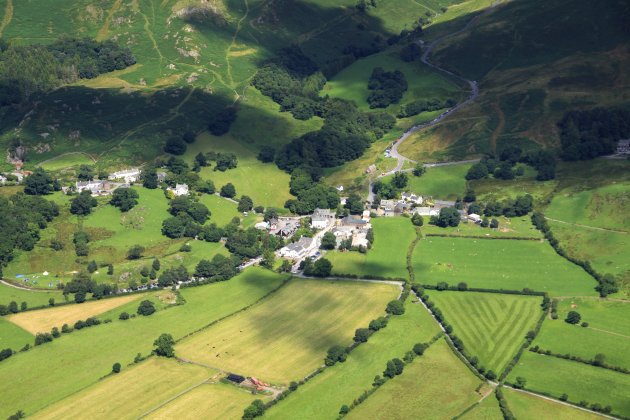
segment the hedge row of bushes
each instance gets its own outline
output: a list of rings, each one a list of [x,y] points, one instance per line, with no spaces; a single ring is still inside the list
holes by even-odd
[[[444,282],[440,282],[435,285],[429,284],[415,285],[418,287],[429,290],[448,291],[477,292],[490,293],[533,296],[546,296],[546,292],[540,292],[525,288],[520,291],[516,290],[495,289],[468,287],[466,283],[461,282],[456,286],[451,286]]]
[[[395,281],[406,282],[406,279],[397,277],[393,277],[377,276],[368,274],[359,276],[360,275],[354,274],[336,273],[333,277],[356,279],[378,280]]]
[[[436,233],[428,233],[424,236],[431,237],[436,237],[459,238],[477,239],[494,240],[514,240],[535,241],[539,241],[539,238],[531,237],[509,236],[494,237],[490,236],[472,235],[460,235]]]
[[[542,355],[550,356],[567,360],[569,360],[594,366],[615,371],[621,373],[626,374],[630,374],[630,370],[624,367],[616,366],[605,363],[603,355],[599,359],[597,356],[593,359],[585,359],[579,356],[572,355],[568,353],[565,354],[555,353],[550,350],[545,350],[537,345],[529,349],[532,352]]]
[[[582,260],[568,255],[560,246],[558,241],[553,234],[543,214],[538,212],[532,214],[531,219],[534,226],[543,233],[549,244],[553,247],[557,254],[569,261],[579,266],[599,283],[596,289],[600,294],[601,297],[605,297],[610,294],[618,292],[618,285],[612,274],[602,275],[596,272],[592,267],[589,261]]]
[[[507,402],[504,397],[502,392],[501,387],[497,387],[495,393],[495,395],[498,401],[500,409],[502,413],[504,420],[516,420],[516,418],[510,409]]]
[[[416,227],[416,235],[414,239],[408,248],[406,258],[406,262],[409,279],[411,283],[415,282],[415,273],[413,269],[412,259],[414,250],[421,237],[421,232],[419,227]]]

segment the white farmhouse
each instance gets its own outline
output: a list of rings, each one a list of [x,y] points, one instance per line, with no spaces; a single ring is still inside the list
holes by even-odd
[[[469,220],[475,223],[480,223],[482,222],[482,218],[480,215],[473,213],[472,213],[467,216],[468,220]]]
[[[308,237],[303,236],[296,242],[288,245],[280,249],[279,252],[280,256],[292,259],[297,259],[303,257],[308,251],[311,245],[312,245],[313,239]]]
[[[328,209],[315,209],[315,210],[311,217],[311,227],[318,229],[323,229],[327,227],[329,223],[335,220],[335,213]]]
[[[109,175],[108,180],[124,180],[125,183],[133,183],[139,181],[141,172],[139,168],[132,168],[116,172]]]
[[[170,188],[172,187],[167,188],[167,190],[172,191],[175,196],[184,196],[189,194],[189,188],[187,184],[176,184],[175,188]]]

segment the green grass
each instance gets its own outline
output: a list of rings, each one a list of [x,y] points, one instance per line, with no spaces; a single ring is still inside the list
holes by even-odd
[[[494,392],[491,392],[481,403],[477,405],[470,411],[465,414],[460,418],[464,420],[500,420],[504,418],[501,412],[496,398]]]
[[[49,305],[49,299],[53,298],[57,303],[64,302],[64,297],[62,293],[56,290],[46,291],[31,291],[8,286],[4,284],[0,284],[0,304],[7,305],[12,301],[18,302],[18,306],[22,302],[26,302],[28,307],[46,306]]]
[[[124,366],[132,362],[137,353],[147,355],[152,349],[154,340],[161,334],[166,332],[178,339],[218,319],[234,312],[255,301],[282,284],[284,277],[261,269],[250,269],[229,281],[206,286],[180,290],[187,304],[159,311],[148,317],[140,317],[126,321],[114,319],[112,323],[104,324],[65,335],[54,341],[13,357],[0,363],[0,376],[6,379],[0,386],[3,403],[0,407],[0,415],[5,417],[20,409],[30,414],[66,397],[96,382],[110,371],[113,363],[119,362]],[[24,399],[25,394],[37,395],[37,398]],[[46,371],[46,381],[42,380],[42,373]]]
[[[428,224],[428,217],[424,217],[424,225],[421,229],[423,235],[441,235],[445,234],[455,236],[497,237],[542,238],[542,234],[533,226],[529,217],[521,217],[509,218],[502,216],[496,218],[499,222],[499,229],[482,228],[480,225],[470,222],[466,223],[461,223],[456,227],[450,227],[444,228]]]
[[[471,164],[461,164],[459,165],[453,165],[438,167],[427,168],[426,173],[419,178],[409,173],[409,182],[405,190],[418,194],[425,198],[430,198],[444,200],[454,200],[463,196],[465,192],[466,186],[465,176]],[[385,177],[385,180],[389,180],[393,177]]]
[[[559,420],[591,420],[600,419],[603,417],[561,404],[530,395],[507,388],[503,388],[503,394],[508,403],[510,409],[516,418],[526,420],[534,420],[542,418],[551,418]]]
[[[3,318],[0,318],[0,349],[5,349],[9,348],[15,351],[19,350],[27,344],[33,344],[34,336],[25,330]]]
[[[630,368],[630,356],[626,350],[630,344],[630,327],[626,321],[630,315],[630,304],[625,302],[606,301],[572,298],[561,300],[558,309],[558,320],[546,320],[542,329],[534,343],[546,350],[561,354],[569,354],[581,357],[588,360],[592,359],[596,354],[601,353],[606,356],[606,363],[615,366]],[[571,325],[563,321],[571,309],[581,314],[583,322],[588,322],[589,326],[585,328],[578,325]]]
[[[523,177],[518,177],[513,180],[503,180],[490,178],[472,181],[469,183],[476,193],[478,201],[484,201],[514,199],[519,195],[530,194],[536,199],[543,200],[551,197],[559,180],[554,180],[541,182],[535,179],[537,174],[534,169],[526,165],[522,165],[525,171]]]
[[[422,306],[407,299],[405,315],[391,317],[386,328],[377,332],[365,343],[353,350],[346,362],[333,366],[300,387],[286,399],[266,412],[265,418],[274,419],[299,418],[306,419],[334,418],[338,413],[339,407],[351,401],[370,387],[375,375],[381,375],[387,361],[395,357],[401,357],[417,343],[429,341],[439,330],[436,323]]]
[[[189,338],[176,346],[177,353],[185,359],[249,376],[259,377],[268,382],[285,383],[302,378],[320,366],[328,348],[334,345],[350,345],[355,329],[367,326],[370,320],[382,315],[388,301],[398,296],[399,291],[397,286],[386,284],[370,284],[354,282],[293,279],[290,284],[262,303]]]
[[[430,292],[430,298],[443,313],[447,322],[452,325],[454,333],[464,342],[465,348],[471,355],[478,357],[480,366],[488,370],[493,370],[498,376],[513,357],[524,342],[525,336],[528,331],[533,329],[541,314],[540,305],[542,298],[538,297],[532,297],[469,292]]]
[[[209,223],[215,223],[219,226],[224,226],[230,223],[233,218],[237,217],[241,218],[241,224],[245,227],[253,226],[256,222],[258,218],[252,210],[247,217],[237,211],[237,204],[231,202],[221,197],[214,195],[203,194],[199,201],[208,207],[211,212]]]
[[[525,288],[562,296],[572,295],[579,296],[592,296],[596,294],[594,289],[596,282],[580,268],[557,255],[550,245],[544,242],[525,240],[500,240],[427,237],[419,242],[413,253],[413,266],[417,281],[434,285],[441,281],[454,285],[460,282],[465,282],[471,287],[490,288],[512,290],[521,290]]]
[[[566,393],[570,402],[577,403],[584,400],[590,403],[598,403],[603,406],[612,405],[612,414],[619,414],[627,417],[630,413],[630,402],[627,397],[627,391],[630,387],[630,375],[619,373],[613,371],[562,359],[525,352],[520,361],[508,377],[508,381],[515,382],[515,377],[523,377],[527,380],[526,389],[536,391],[544,392],[556,398]]]
[[[55,171],[79,166],[80,165],[93,165],[94,161],[87,155],[80,152],[76,152],[58,156],[40,163],[39,167],[40,166],[46,170],[51,171]]]
[[[481,381],[473,375],[452,352],[443,338],[432,345],[423,356],[415,359],[411,364],[406,366],[403,374],[389,381],[383,385],[363,403],[349,413],[348,419],[376,418],[383,419],[438,418],[452,418],[480,399],[481,395],[475,392]]]
[[[374,218],[372,222],[374,233],[374,242],[372,247],[367,253],[331,251],[326,254],[326,258],[330,260],[333,266],[333,274],[353,274],[360,277],[367,275],[391,278],[408,278],[406,267],[406,255],[408,247],[415,236],[414,228],[409,218]]]

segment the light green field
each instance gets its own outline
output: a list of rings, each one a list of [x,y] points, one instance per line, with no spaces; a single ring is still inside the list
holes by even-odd
[[[55,171],[85,164],[86,165],[94,165],[94,160],[90,156],[80,152],[70,153],[58,156],[52,159],[43,162],[39,165],[46,170],[51,171]]]
[[[271,419],[284,419],[291,418],[310,419],[335,418],[341,406],[351,401],[370,387],[375,375],[381,375],[387,361],[395,357],[401,357],[417,343],[429,341],[439,330],[436,323],[422,305],[414,303],[407,299],[405,315],[391,317],[387,327],[377,332],[365,343],[353,350],[346,362],[335,365],[312,379],[283,401],[267,411],[265,417]]]
[[[538,199],[543,200],[551,197],[559,181],[557,179],[543,182],[536,180],[537,172],[529,166],[521,164],[520,166],[524,169],[524,175],[511,180],[504,180],[491,178],[470,181],[470,185],[474,190],[478,200],[484,201],[514,199],[520,195],[529,194]]]
[[[460,282],[465,282],[471,287],[490,288],[512,290],[521,290],[526,287],[536,291],[548,292],[553,295],[595,296],[595,280],[580,268],[557,255],[550,245],[545,242],[525,240],[499,240],[429,237],[418,242],[413,254],[413,266],[417,280],[421,283],[436,284],[442,280],[454,286]]]
[[[3,403],[0,407],[0,416],[5,417],[21,409],[30,414],[64,398],[96,382],[110,371],[113,363],[119,362],[124,366],[132,362],[137,353],[147,355],[152,349],[154,340],[161,334],[167,332],[177,339],[197,330],[254,302],[282,284],[285,277],[261,269],[253,268],[228,281],[205,286],[180,290],[186,304],[158,312],[148,317],[138,317],[125,321],[113,320],[113,322],[73,332],[54,341],[13,357],[0,363],[0,376],[5,379],[0,386]],[[37,395],[38,398],[23,399],[25,394]],[[42,380],[41,374],[46,371],[46,381]],[[71,361],[72,369],[62,361]]]
[[[135,419],[153,409],[191,387],[198,385],[211,378],[217,372],[202,366],[180,363],[174,360],[155,357],[138,365],[129,367],[123,366],[121,373],[113,375],[67,398],[36,413],[33,418],[47,419],[54,418],[75,418],[79,417],[95,419]]]
[[[422,357],[416,358],[411,364],[406,366],[403,374],[387,382],[348,415],[349,419],[377,418],[382,419],[438,418],[452,418],[480,399],[481,395],[475,391],[480,384],[480,380],[472,374],[452,352],[444,340],[440,339],[429,348]]]
[[[450,200],[454,200],[463,196],[465,192],[466,186],[465,176],[471,164],[462,164],[458,165],[453,165],[438,167],[427,168],[426,173],[419,178],[410,173],[408,186],[404,190],[413,192],[427,198],[432,197],[433,199]],[[387,177],[386,180],[392,179]]]
[[[499,222],[499,228],[495,229],[483,228],[473,222],[461,223],[456,227],[450,227],[444,228],[428,224],[429,218],[424,216],[424,224],[421,230],[423,235],[438,235],[465,236],[488,237],[513,237],[536,238],[542,238],[542,233],[533,226],[529,217],[516,218],[509,218],[502,216],[496,218]]]
[[[556,398],[566,393],[570,402],[577,403],[584,400],[590,404],[598,403],[604,406],[608,405],[612,406],[612,413],[628,417],[630,413],[630,401],[627,397],[627,391],[630,387],[630,375],[619,373],[606,369],[591,366],[576,362],[525,352],[520,361],[508,377],[507,381],[514,382],[516,377],[523,377],[527,380],[526,389],[534,391],[545,392]]]
[[[534,343],[546,350],[550,350],[555,353],[576,355],[585,359],[591,359],[600,352],[606,356],[606,363],[615,366],[630,368],[630,355],[626,350],[630,344],[630,326],[627,321],[630,316],[630,303],[590,299],[568,298],[559,302],[557,320],[547,320]],[[578,325],[571,325],[563,321],[570,310],[577,311],[582,317],[582,322],[588,322],[589,326],[585,328]]]
[[[231,202],[221,197],[214,195],[203,194],[199,201],[208,207],[211,212],[211,216],[208,223],[215,223],[221,227],[227,225],[235,217],[241,218],[241,223],[243,227],[253,226],[256,222],[258,218],[254,212],[249,212],[249,216],[245,217],[237,211],[237,204]]]
[[[60,303],[65,301],[62,292],[57,290],[43,291],[37,290],[31,291],[8,286],[4,284],[0,284],[0,304],[7,305],[12,301],[18,302],[18,306],[22,302],[27,302],[28,307],[47,306],[49,305],[49,299],[53,298],[56,302]]]
[[[520,392],[507,388],[503,388],[503,394],[508,403],[510,409],[516,418],[526,420],[551,419],[558,420],[590,420],[601,419],[604,417],[564,405]]]
[[[249,391],[241,389],[233,385],[217,382],[219,383],[204,384],[188,392],[165,405],[147,416],[148,419],[171,419],[175,418],[182,419],[216,418],[227,419],[240,419],[245,408],[255,399],[268,399],[261,395],[254,395]]]
[[[470,354],[478,357],[480,366],[494,371],[498,376],[514,356],[522,344],[528,331],[533,329],[541,314],[540,305],[542,298],[531,296],[503,295],[498,294],[467,292],[430,292],[430,298],[442,312],[447,322],[452,325],[454,334],[461,338],[464,343],[465,348]]]
[[[372,247],[367,253],[331,251],[326,254],[326,258],[330,260],[333,266],[333,274],[354,274],[360,277],[365,275],[404,279],[408,277],[406,266],[406,256],[408,248],[415,236],[414,226],[408,218],[376,218],[371,221],[374,232],[374,242]]]
[[[12,349],[14,351],[18,351],[28,343],[32,345],[33,343],[34,336],[22,328],[3,318],[0,318],[0,350],[8,348]]]
[[[365,327],[371,319],[383,315],[386,303],[399,295],[398,287],[387,284],[370,284],[354,282],[293,279],[289,285],[260,304],[197,334],[177,345],[176,352],[185,359],[249,376],[259,377],[268,382],[284,383],[304,377],[322,364],[327,350],[333,345],[343,345],[350,344],[356,328]]]
[[[467,420],[500,420],[504,418],[500,409],[494,392],[491,392],[481,403],[477,405],[470,411],[463,415],[460,419]]]

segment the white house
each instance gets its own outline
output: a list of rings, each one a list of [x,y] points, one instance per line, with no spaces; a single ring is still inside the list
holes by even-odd
[[[262,230],[266,230],[270,228],[270,226],[269,222],[262,221],[264,222],[260,222],[256,223],[254,227],[257,229]]]
[[[423,197],[412,193],[403,192],[401,196],[404,201],[417,204],[420,205],[423,203]]]
[[[318,229],[323,229],[327,227],[329,223],[335,220],[335,213],[328,209],[315,209],[315,210],[311,217],[311,227]]]
[[[170,188],[172,187],[167,188],[167,190],[172,191],[175,196],[181,196],[188,195],[189,193],[189,188],[187,184],[176,184],[175,188]]]
[[[370,214],[371,214],[369,210],[364,210],[362,214],[362,219],[369,223],[370,221]]]
[[[481,223],[482,219],[480,215],[474,213],[467,215],[468,220],[469,220],[475,223]]]
[[[310,246],[312,245],[313,239],[308,237],[303,236],[296,242],[288,245],[280,249],[279,252],[280,256],[292,259],[302,258],[308,251]]]
[[[412,210],[413,215],[414,214],[418,214],[421,216],[436,216],[440,213],[438,211],[429,207],[417,207]]]
[[[131,168],[113,173],[108,176],[108,180],[123,180],[127,183],[133,183],[139,181],[141,172],[139,168]]]
[[[94,180],[90,181],[77,181],[75,184],[76,192],[80,193],[86,190],[90,191],[93,196],[110,194],[114,190],[122,184],[113,184],[107,181],[101,180]]]

